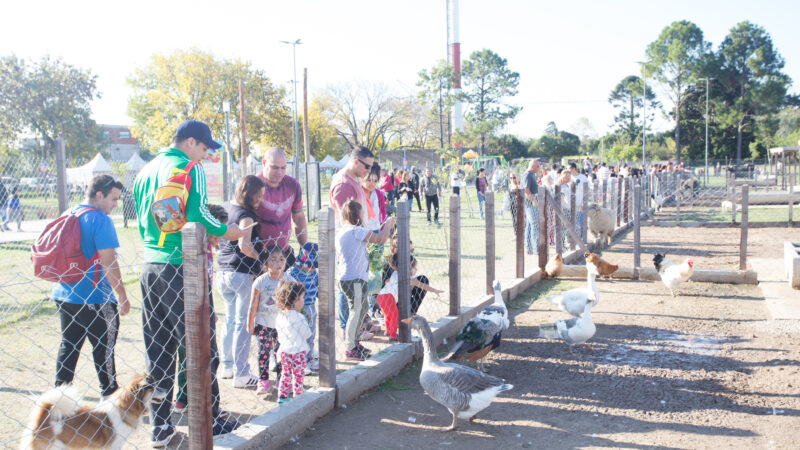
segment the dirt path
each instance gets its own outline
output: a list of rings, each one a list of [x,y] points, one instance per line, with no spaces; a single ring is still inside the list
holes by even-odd
[[[563,343],[538,338],[538,324],[566,316],[539,297],[583,284],[580,279],[541,283],[518,300],[511,311],[514,320],[499,349],[489,357],[488,371],[516,385],[480,414],[473,424],[463,423],[460,430],[444,434],[436,429],[450,424],[449,412],[425,395],[418,384],[419,363],[412,365],[394,378],[343,409],[337,409],[287,446],[305,448],[553,448],[598,447],[717,448],[726,447],[795,448],[800,439],[800,380],[800,322],[769,321],[760,291],[756,287],[692,283],[683,287],[687,294],[674,300],[660,283],[633,281],[600,282],[602,300],[593,313],[598,332],[592,342],[594,353],[579,351],[572,357]]]

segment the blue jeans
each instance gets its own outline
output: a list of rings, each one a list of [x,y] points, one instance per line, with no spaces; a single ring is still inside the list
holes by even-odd
[[[480,215],[483,220],[484,217],[484,210],[485,194],[480,192],[477,192],[478,203],[479,205]]]
[[[234,377],[250,376],[249,358],[251,337],[247,330],[247,319],[249,310],[251,290],[253,283],[250,279],[252,274],[224,271],[220,271],[217,276],[216,284],[225,304],[225,320],[221,338],[222,344],[220,350],[221,363],[225,369],[234,368]]]
[[[317,324],[317,311],[316,304],[308,304],[303,306],[303,314],[308,322],[311,332],[311,334],[307,341],[309,345],[309,350],[307,353],[307,359],[308,361],[312,360],[315,343]]]
[[[526,250],[527,254],[534,254],[538,246],[538,208],[528,205],[527,200],[524,207],[525,215],[525,229],[524,234]]]
[[[341,329],[344,330],[349,316],[349,308],[347,300],[345,295],[340,289],[337,294],[337,315]]]

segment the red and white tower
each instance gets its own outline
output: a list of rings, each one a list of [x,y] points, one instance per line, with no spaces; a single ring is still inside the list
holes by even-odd
[[[456,96],[461,92],[461,71],[460,48],[459,17],[459,4],[458,0],[447,0],[448,49],[448,64],[453,67],[454,74],[454,78],[452,87]],[[458,131],[462,130],[463,119],[462,104],[460,101],[456,101],[453,108],[453,128]]]

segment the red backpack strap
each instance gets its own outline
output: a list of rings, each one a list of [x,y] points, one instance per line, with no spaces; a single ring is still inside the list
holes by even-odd
[[[99,271],[96,265],[100,264],[99,259],[99,255],[96,251],[95,254],[88,260],[93,263],[91,267],[95,268],[93,278],[92,287],[96,287],[98,283],[99,279]],[[84,208],[79,211],[74,210],[70,212],[78,217],[90,211],[100,211],[97,208],[89,206]]]

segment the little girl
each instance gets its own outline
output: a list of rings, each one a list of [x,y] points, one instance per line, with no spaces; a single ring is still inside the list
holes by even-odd
[[[267,260],[264,267],[265,272],[256,279],[252,287],[247,326],[248,333],[256,335],[259,343],[258,359],[259,377],[256,394],[265,394],[270,390],[269,373],[269,359],[271,350],[277,353],[279,345],[276,329],[276,321],[278,314],[278,310],[274,296],[279,284],[284,278],[283,270],[286,263],[285,257],[280,247],[272,245],[265,250]]]
[[[309,350],[308,340],[311,335],[311,331],[307,321],[302,312],[304,305],[304,289],[302,283],[290,281],[281,281],[274,296],[280,311],[276,320],[277,333],[281,341],[280,361],[282,367],[278,390],[279,396],[278,405],[282,404],[290,400],[289,391],[291,386],[294,398],[303,393],[303,384],[306,365],[306,354]]]
[[[390,341],[396,341],[398,329],[398,315],[399,315],[397,303],[398,299],[398,277],[396,269],[391,275],[384,286],[379,293],[377,298],[377,302],[381,309],[385,319],[385,328]],[[433,292],[437,296],[443,292],[428,285],[415,278],[417,271],[417,259],[411,254],[409,263],[410,265],[410,285],[423,291]],[[391,263],[393,267],[398,267],[398,253],[394,253],[391,258]],[[410,314],[413,315],[417,312],[412,302]]]
[[[381,244],[385,242],[395,221],[395,216],[387,219],[380,233],[373,233],[363,227],[361,222],[362,212],[361,204],[352,200],[347,200],[342,206],[341,215],[345,226],[339,227],[336,238],[336,247],[338,251],[338,272],[340,276],[339,285],[340,289],[345,295],[349,308],[349,313],[345,329],[345,357],[350,360],[366,360],[371,353],[358,342],[358,330],[366,315],[368,295],[368,264],[367,244],[372,243]]]

